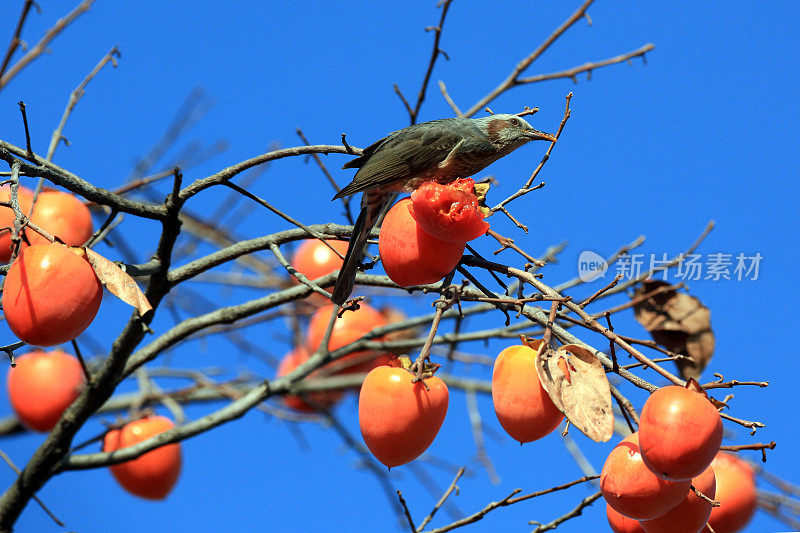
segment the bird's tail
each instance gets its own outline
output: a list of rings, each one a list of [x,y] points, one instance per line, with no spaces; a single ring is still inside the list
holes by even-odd
[[[333,290],[331,300],[338,305],[343,305],[353,290],[358,267],[362,257],[371,230],[378,220],[382,212],[387,206],[392,196],[392,193],[365,191],[362,197],[361,210],[354,226],[342,267]]]

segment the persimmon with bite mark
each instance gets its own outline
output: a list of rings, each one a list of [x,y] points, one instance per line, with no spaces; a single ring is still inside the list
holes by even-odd
[[[410,214],[426,233],[438,239],[449,242],[464,243],[474,239],[486,233],[490,226],[485,220],[483,214],[478,210],[479,204],[478,199],[473,191],[475,181],[470,178],[456,180],[450,184],[441,184],[434,181],[427,182],[422,185],[411,194],[412,203],[409,207]]]

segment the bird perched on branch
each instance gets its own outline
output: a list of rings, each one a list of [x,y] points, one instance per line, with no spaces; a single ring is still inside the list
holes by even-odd
[[[334,200],[362,191],[361,210],[354,227],[345,258],[332,294],[332,301],[341,306],[352,292],[357,271],[370,231],[389,204],[395,192],[412,192],[423,183],[430,180],[446,183],[475,174],[495,161],[532,140],[557,141],[554,136],[534,129],[530,124],[518,115],[506,114],[494,114],[489,116],[475,119],[463,118],[448,118],[417,124],[394,132],[364,149],[362,155],[346,163],[343,168],[358,168],[353,181],[334,196]]]

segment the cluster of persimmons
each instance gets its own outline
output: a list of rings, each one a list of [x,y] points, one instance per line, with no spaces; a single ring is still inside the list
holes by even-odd
[[[608,456],[600,481],[611,529],[616,532],[681,533],[709,531],[707,524],[717,533],[732,533],[746,526],[757,506],[753,468],[735,455],[719,451],[723,429],[718,411],[700,387],[669,386],[654,391],[642,410],[639,431],[623,439]],[[488,225],[479,211],[472,180],[460,180],[448,186],[429,182],[390,208],[383,222],[378,243],[381,261],[388,276],[401,287],[438,282],[458,264],[467,241],[486,233]],[[432,443],[446,416],[448,401],[447,385],[430,372],[421,379],[410,368],[410,360],[399,361],[382,354],[357,352],[331,364],[339,368],[322,373],[355,371],[368,372],[359,392],[359,421],[363,438],[373,455],[388,468],[414,461]],[[498,421],[509,436],[523,444],[537,440],[554,431],[565,419],[540,382],[536,363],[541,342],[509,346],[496,357],[492,379],[492,397]],[[296,251],[291,266],[313,280],[338,270],[347,247],[340,241],[307,240]],[[334,322],[328,349],[335,350],[388,323],[384,315],[362,302],[357,310],[346,312]],[[278,372],[279,377],[293,370],[318,348],[335,308],[326,304],[313,315],[304,345],[285,355]],[[284,397],[286,405],[301,412],[330,407],[341,398],[341,391],[331,390]]]
[[[701,532],[710,525],[716,533],[738,532],[749,520],[756,505],[753,472],[747,463],[720,450],[722,425],[718,411],[702,389],[692,382],[686,387],[670,386],[655,390],[642,408],[639,431],[623,439],[609,454],[599,481],[606,502],[609,524],[614,532]],[[34,205],[32,191],[19,187],[17,204],[32,223],[57,239],[53,243],[29,228],[22,230],[18,253],[9,268],[3,290],[3,310],[11,330],[28,345],[44,347],[70,342],[89,326],[101,305],[102,286],[81,248],[92,236],[92,221],[87,206],[69,194],[56,191],[41,191]],[[410,360],[383,353],[359,350],[311,372],[310,378],[356,373],[367,373],[359,391],[359,423],[366,446],[380,462],[390,468],[412,462],[431,445],[444,421],[450,399],[446,384],[435,375],[435,366],[419,370]],[[401,287],[438,282],[457,266],[467,242],[485,233],[489,227],[481,214],[472,179],[445,185],[429,182],[388,210],[379,235],[380,259],[388,276]],[[496,358],[492,379],[492,397],[498,421],[510,437],[524,444],[542,438],[557,428],[564,418],[541,383],[536,365],[543,343],[508,346]],[[60,350],[47,352],[36,350],[18,357],[8,376],[9,400],[22,423],[34,431],[50,431],[87,382],[80,360]],[[163,499],[177,482],[181,465],[180,445],[175,442],[109,468],[127,491],[149,499]],[[335,318],[326,348],[336,350],[393,321],[393,313],[379,311],[363,302]],[[292,267],[313,281],[340,269],[347,244],[341,241],[304,240],[292,258]],[[319,349],[337,308],[315,294],[308,300],[316,306],[302,343],[284,356],[277,371],[278,378],[293,371]],[[103,450],[110,452],[128,447],[174,427],[168,418],[150,415],[109,430],[104,437]],[[333,407],[345,394],[340,388],[285,395],[282,400],[291,409],[308,413]],[[11,230],[0,234],[0,260],[7,262],[12,258]],[[16,217],[11,208],[0,206],[0,227],[13,228]],[[0,189],[0,200],[8,204],[9,189]]]
[[[72,341],[92,323],[101,305],[103,286],[86,258],[83,246],[93,235],[92,215],[85,204],[69,193],[51,190],[42,191],[35,200],[33,191],[20,186],[17,193],[17,203],[23,215],[39,228],[56,239],[52,242],[30,228],[22,228],[18,254],[11,263],[3,287],[3,312],[10,329],[21,340],[32,346],[49,347]],[[8,373],[7,384],[10,402],[22,424],[34,431],[49,432],[56,424],[65,410],[74,402],[86,384],[85,372],[77,358],[58,349],[51,351],[36,350],[20,355]],[[147,453],[136,459],[111,466],[110,470],[121,486],[133,494],[150,499],[163,499],[177,482],[181,466],[180,444],[170,444]],[[109,452],[131,446],[174,427],[173,421],[161,416],[146,416],[109,431],[104,437],[103,450]],[[0,235],[0,261],[7,263],[12,257],[12,230],[16,217],[10,206],[1,206],[0,211],[0,228],[6,228]],[[0,202],[10,203],[11,193],[7,186],[0,189]]]

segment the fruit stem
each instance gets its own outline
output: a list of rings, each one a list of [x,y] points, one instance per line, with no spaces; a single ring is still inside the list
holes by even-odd
[[[442,291],[442,296],[434,302],[436,310],[429,333],[419,355],[409,369],[416,374],[413,382],[421,381],[426,377],[430,377],[442,365],[434,364],[430,364],[430,351],[433,340],[436,335],[440,321],[445,311],[452,307],[453,305],[460,304],[460,299],[461,293],[464,287],[457,285],[450,285]],[[446,299],[445,294],[452,289],[452,296]],[[428,364],[424,364],[427,360]]]

